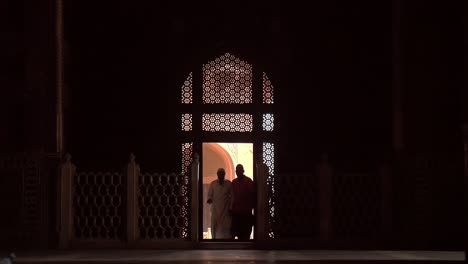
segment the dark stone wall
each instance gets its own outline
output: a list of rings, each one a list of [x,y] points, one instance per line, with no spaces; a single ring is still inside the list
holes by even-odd
[[[49,204],[54,197],[54,183],[57,164],[54,156],[56,140],[55,127],[55,56],[54,1],[3,1],[0,5],[1,29],[0,40],[0,141],[0,191],[2,195],[0,202],[0,209],[3,213],[0,223],[2,236],[0,244],[4,249],[27,248],[47,248],[49,233],[54,231]]]
[[[301,165],[313,160],[323,151],[333,152],[343,165],[365,167],[367,161],[374,162],[391,149],[391,30],[391,4],[370,2],[333,4],[324,2],[315,2],[313,7],[285,5],[274,2],[243,2],[229,7],[218,3],[170,5],[148,4],[144,7],[124,2],[110,5],[104,2],[90,6],[86,1],[69,1],[66,10],[66,37],[70,53],[67,82],[72,92],[72,106],[68,121],[69,150],[78,161],[105,166],[103,160],[122,163],[132,150],[145,165],[161,170],[176,170],[179,162],[178,144],[180,87],[189,72],[225,52],[230,52],[265,70],[275,86],[278,136],[278,170],[286,172],[305,172],[309,169]]]
[[[264,70],[275,87],[276,165],[278,175],[302,175],[289,182],[285,193],[294,193],[294,182],[310,182],[305,177],[313,171],[321,153],[327,152],[334,167],[342,173],[376,173],[384,161],[391,163],[392,185],[393,237],[387,247],[396,247],[401,241],[406,248],[459,248],[462,244],[463,211],[458,203],[463,197],[463,174],[462,123],[467,122],[466,89],[459,89],[462,82],[461,60],[462,46],[457,33],[461,30],[462,10],[455,1],[437,5],[423,1],[410,2],[399,1],[395,12],[395,1],[319,1],[289,4],[277,1],[241,1],[227,5],[220,1],[178,3],[64,0],[65,30],[65,151],[70,152],[78,168],[106,170],[119,169],[126,163],[130,152],[134,152],[143,168],[163,172],[174,172],[180,169],[180,88],[188,73],[225,52],[229,52]],[[52,154],[55,149],[55,78],[54,1],[3,1],[0,7],[0,16],[2,31],[0,74],[1,113],[0,142],[5,152],[37,151]],[[401,104],[403,149],[396,152],[392,143],[392,116],[395,88],[400,91],[398,99]],[[55,192],[52,158],[46,163],[48,194],[42,201],[52,207]],[[47,211],[50,236],[54,236],[54,213]],[[316,229],[308,229],[309,239],[315,239]],[[309,212],[310,222],[317,223],[316,215]]]
[[[402,156],[404,160],[403,171],[396,179],[402,192],[400,197],[401,213],[397,220],[401,225],[401,229],[412,237],[416,244],[421,245],[426,244],[441,248],[458,246],[464,238],[460,228],[464,220],[459,203],[462,198],[463,183],[462,106],[459,98],[463,79],[460,53],[462,49],[459,33],[462,27],[462,17],[459,2],[453,2],[442,5],[420,1],[412,2],[400,1],[399,13],[400,17],[399,40],[400,62],[399,66],[400,76],[399,80],[402,97],[404,151]]]
[[[1,116],[0,143],[4,151],[13,151],[19,148],[23,148],[23,140],[25,132],[23,127],[24,117],[24,109],[22,101],[23,97],[25,80],[25,70],[24,63],[25,53],[23,40],[24,16],[23,4],[22,1],[3,1],[0,8],[1,26],[1,55],[2,63],[0,63],[0,88]]]

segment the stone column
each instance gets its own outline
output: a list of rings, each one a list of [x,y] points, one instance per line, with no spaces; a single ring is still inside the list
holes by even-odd
[[[332,195],[332,185],[333,169],[329,163],[327,154],[323,154],[320,163],[318,164],[317,171],[319,186],[319,212],[320,216],[319,225],[319,236],[320,240],[324,242],[329,241],[331,237],[332,227],[332,205],[331,201]]]
[[[198,245],[199,233],[198,218],[199,214],[198,213],[199,205],[198,201],[199,197],[199,156],[196,152],[194,155],[193,162],[191,166],[191,200],[190,207],[191,205],[190,224],[190,238],[194,245]]]
[[[127,242],[130,246],[137,240],[138,236],[137,225],[138,227],[138,186],[138,180],[140,173],[140,169],[139,165],[135,161],[135,154],[130,154],[129,162],[127,166],[127,213],[126,229],[127,231]]]
[[[56,142],[55,151],[62,154],[64,145],[63,138],[63,99],[64,77],[64,47],[63,8],[63,0],[56,0],[56,4],[55,8],[56,14],[55,33],[56,55],[56,121]]]
[[[465,123],[463,128],[464,148],[464,166],[465,192],[465,216],[467,216],[468,214],[468,123]],[[465,218],[465,224],[464,228],[465,232],[465,240],[464,238],[465,244],[465,259],[467,258],[468,252],[468,222]]]
[[[75,174],[76,169],[75,165],[71,161],[71,155],[67,154],[64,161],[62,163],[59,168],[59,176],[57,184],[58,188],[57,203],[57,209],[59,213],[57,215],[57,230],[59,233],[59,248],[64,249],[68,248],[73,235],[73,216],[72,212],[73,200],[73,178]]]

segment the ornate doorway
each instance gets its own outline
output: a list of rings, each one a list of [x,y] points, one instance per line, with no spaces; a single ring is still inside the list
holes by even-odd
[[[200,190],[199,214],[203,216],[203,200],[204,172],[213,165],[205,163],[205,156],[217,149],[219,154],[223,152],[219,150],[220,145],[207,145],[205,150],[204,142],[222,142],[226,144],[241,143],[250,145],[252,149],[252,170],[251,175],[255,180],[258,165],[266,164],[268,176],[265,183],[268,194],[268,222],[270,226],[274,219],[275,171],[275,137],[274,88],[268,76],[261,68],[257,68],[228,52],[203,64],[200,68],[189,73],[181,88],[181,129],[183,134],[181,145],[182,173],[188,173],[195,153],[201,154],[201,163],[202,176],[199,182]],[[206,220],[200,216],[200,230],[207,232]],[[218,164],[225,166],[227,170],[234,170],[235,163],[222,163]],[[268,236],[274,239],[274,234],[269,227]],[[201,241],[209,235],[205,234],[199,237]]]

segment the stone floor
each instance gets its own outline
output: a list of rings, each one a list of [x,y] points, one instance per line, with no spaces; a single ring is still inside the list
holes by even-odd
[[[328,264],[341,263],[349,264],[362,263],[419,263],[464,263],[466,254],[462,251],[357,251],[335,250],[224,250],[207,250],[87,250],[35,251],[15,252],[17,257],[13,263],[32,263],[36,264],[47,263],[52,263],[56,264],[65,263],[79,264],[84,263],[167,263],[173,264],[178,263],[212,264],[227,263],[248,263],[252,264],[261,263],[324,263]],[[6,256],[4,252],[2,256]]]

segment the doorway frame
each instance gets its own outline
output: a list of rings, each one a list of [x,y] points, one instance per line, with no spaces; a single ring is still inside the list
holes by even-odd
[[[206,141],[201,143],[201,147],[200,164],[199,168],[200,172],[200,176],[198,182],[198,191],[199,195],[198,200],[198,224],[199,240],[200,244],[209,243],[217,243],[216,247],[217,246],[225,245],[230,243],[229,247],[233,247],[235,245],[240,245],[235,248],[254,248],[249,246],[249,245],[256,242],[256,231],[257,220],[252,228],[253,235],[253,239],[246,241],[237,241],[234,239],[203,239],[204,214],[205,204],[204,198],[203,181],[204,174],[203,174],[205,154],[203,150],[203,145],[206,144],[233,143],[232,144],[252,144],[252,154],[250,158],[252,163],[252,179],[256,184],[256,179],[255,158],[256,154],[255,147],[256,146],[255,142],[237,142],[215,141]],[[255,204],[254,211],[254,216],[256,219],[257,213],[257,207]],[[233,163],[234,167],[238,164]],[[235,175],[235,171],[233,170],[233,171]],[[234,174],[234,178],[236,177]]]
[[[196,175],[196,179],[192,179],[192,184],[197,185],[196,192],[196,201],[193,201],[192,208],[194,219],[197,223],[191,226],[197,230],[192,230],[193,241],[202,247],[211,248],[250,248],[262,241],[273,238],[270,226],[270,208],[272,204],[269,200],[269,187],[274,181],[267,181],[267,177],[275,177],[274,155],[270,155],[268,160],[264,160],[264,151],[265,143],[276,146],[277,142],[276,135],[277,128],[273,130],[275,110],[273,98],[274,88],[265,70],[264,65],[258,63],[251,63],[252,59],[222,51],[213,51],[212,55],[194,62],[194,68],[188,74],[180,90],[182,100],[180,109],[182,133],[181,144],[190,144],[190,150],[185,153],[183,146],[182,161],[183,172],[193,159],[186,153],[198,156],[196,174],[192,166],[192,175]],[[256,181],[257,198],[254,234],[254,240],[247,242],[204,242],[202,230],[202,207],[200,195],[203,195],[201,182],[198,177],[202,176],[203,157],[202,146],[204,142],[253,143],[253,172],[254,184]],[[211,101],[207,103],[203,102],[204,66],[220,58],[224,60],[227,56],[231,62],[233,57],[251,66],[251,102],[245,103],[217,103]],[[203,114],[230,114],[250,115],[252,122],[250,130],[229,130],[203,129]],[[270,167],[265,165],[265,161]],[[241,245],[246,243],[246,247]]]

